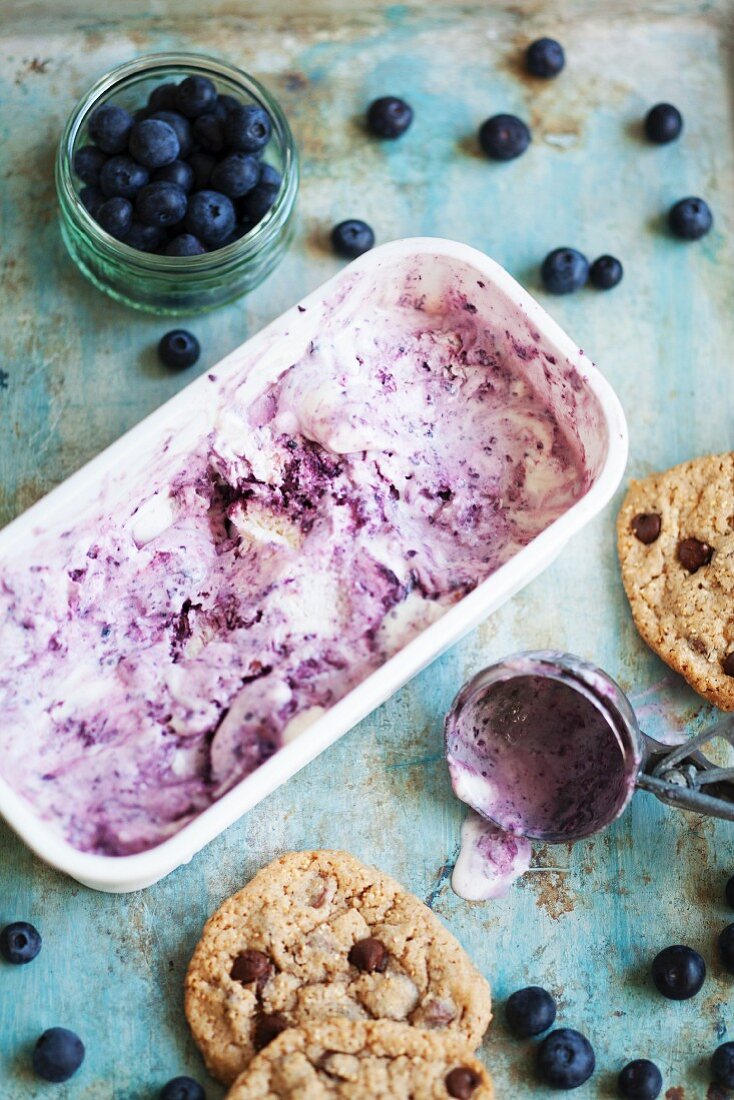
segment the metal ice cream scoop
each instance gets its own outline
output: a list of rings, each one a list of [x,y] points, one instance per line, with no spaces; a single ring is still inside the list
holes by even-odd
[[[618,685],[604,671],[572,655],[547,650],[516,654],[477,674],[458,694],[445,720],[446,750],[454,793],[476,811],[508,833],[551,842],[578,840],[605,828],[625,810],[636,789],[648,791],[668,805],[722,819],[734,820],[734,767],[719,767],[700,750],[717,738],[734,747],[734,717],[726,717],[692,740],[672,748],[642,734],[630,701]]]

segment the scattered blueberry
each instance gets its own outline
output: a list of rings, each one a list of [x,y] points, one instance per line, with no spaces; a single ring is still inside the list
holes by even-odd
[[[125,244],[139,251],[152,253],[157,252],[161,245],[163,237],[161,229],[157,226],[145,225],[134,220],[130,230],[123,240]]]
[[[81,189],[79,196],[82,203],[90,215],[95,219],[98,210],[105,201],[105,195],[96,187],[92,186],[88,186]]]
[[[177,224],[183,220],[187,209],[187,198],[184,192],[174,184],[163,182],[154,182],[141,189],[136,199],[135,210],[137,218],[142,224],[163,227]]]
[[[135,124],[130,132],[129,149],[134,159],[149,169],[158,168],[171,163],[179,157],[180,143],[177,134],[170,124],[158,118],[149,118]]]
[[[184,78],[178,86],[176,96],[176,109],[188,118],[195,118],[209,112],[214,106],[217,99],[217,94],[215,86],[209,78],[203,76],[195,75]]]
[[[188,158],[188,162],[194,173],[194,190],[202,190],[209,184],[212,172],[217,163],[216,158],[209,154],[202,152],[195,152]]]
[[[14,922],[4,927],[0,933],[0,954],[9,963],[20,965],[31,962],[40,953],[42,942],[41,935],[34,926],[26,922]]]
[[[334,250],[338,255],[348,259],[353,259],[370,250],[375,242],[374,232],[368,224],[358,219],[348,219],[336,225],[332,230],[331,239]]]
[[[102,168],[100,175],[100,187],[105,196],[109,198],[118,196],[133,199],[139,190],[149,182],[149,173],[147,168],[139,164],[129,155],[112,156]]]
[[[39,1038],[33,1051],[32,1062],[35,1072],[44,1080],[54,1083],[61,1083],[70,1079],[82,1064],[85,1054],[84,1046],[80,1038],[72,1031],[58,1026],[45,1031]]]
[[[227,196],[213,190],[203,190],[194,193],[190,198],[185,221],[187,231],[200,239],[205,245],[219,245],[234,229],[236,216],[233,204]]]
[[[541,279],[547,291],[556,294],[564,294],[573,292],[581,288],[587,282],[589,275],[589,266],[588,261],[582,253],[570,247],[562,247],[554,250],[547,255],[541,267]]]
[[[515,992],[509,997],[505,1007],[507,1023],[513,1034],[521,1039],[539,1034],[551,1027],[556,1018],[556,1005],[552,996],[543,988],[536,986],[530,986]]]
[[[117,196],[106,200],[98,209],[95,216],[98,223],[107,233],[118,239],[123,239],[131,228],[133,217],[133,206],[129,199]]]
[[[281,187],[267,183],[258,183],[256,187],[247,193],[238,203],[238,207],[242,222],[250,228],[259,223],[273,206]]]
[[[267,163],[261,163],[260,174],[257,184],[262,185],[266,184],[275,188],[280,189],[282,178],[280,172],[271,165]]]
[[[652,975],[655,986],[662,995],[670,999],[679,1000],[689,999],[698,993],[702,986],[706,975],[706,968],[702,956],[688,946],[675,945],[663,949],[654,959],[652,965]]]
[[[88,130],[91,140],[104,152],[111,155],[123,152],[127,147],[129,137],[133,123],[132,117],[128,111],[121,107],[113,104],[105,104],[96,109],[89,118]]]
[[[165,366],[177,369],[181,369],[189,367],[196,363],[200,355],[200,345],[198,339],[186,330],[176,329],[168,332],[161,339],[158,345],[158,354],[161,361]]]
[[[725,1042],[716,1049],[711,1059],[711,1073],[715,1083],[725,1088],[734,1088],[734,1042]]]
[[[174,131],[178,139],[180,148],[178,156],[183,159],[188,157],[193,152],[193,141],[191,125],[188,119],[178,112],[171,110],[160,110],[150,117],[155,120],[167,123]]]
[[[569,1028],[553,1030],[540,1044],[537,1053],[537,1066],[538,1074],[542,1081],[552,1087],[562,1089],[572,1089],[580,1086],[593,1074],[595,1067],[595,1057],[593,1049],[587,1038],[577,1031]]]
[[[413,110],[404,100],[393,96],[386,96],[375,99],[370,105],[367,112],[367,127],[377,137],[389,139],[396,139],[406,132],[413,120]]]
[[[266,111],[262,107],[251,105],[238,105],[229,111],[225,120],[224,129],[227,143],[232,150],[243,152],[257,152],[265,146],[271,137],[271,121]]]
[[[73,159],[73,169],[77,176],[86,184],[92,186],[98,186],[101,169],[107,159],[107,155],[93,144],[82,147],[75,152]]]
[[[501,161],[507,161],[517,158],[525,152],[531,140],[530,132],[526,124],[515,116],[507,114],[498,114],[486,120],[481,126],[479,132],[479,142],[482,149],[489,158]]]
[[[599,289],[604,290],[612,289],[619,284],[623,276],[623,267],[620,261],[611,255],[602,255],[592,263],[589,272],[589,278],[592,284]]]
[[[224,131],[224,119],[214,112],[210,112],[196,118],[193,124],[192,131],[194,139],[204,151],[212,153],[219,153],[225,146]]]
[[[734,924],[729,924],[721,933],[718,940],[719,952],[721,961],[724,967],[729,973],[734,974]]]
[[[618,1094],[626,1100],[656,1100],[662,1090],[663,1080],[661,1072],[655,1063],[646,1059],[637,1059],[624,1066],[618,1077]]]
[[[173,238],[166,246],[164,250],[165,255],[170,256],[188,257],[202,254],[206,252],[205,248],[199,240],[194,236],[187,233],[183,233]]]
[[[261,173],[261,165],[255,156],[239,152],[235,152],[221,160],[213,169],[210,181],[212,188],[231,198],[239,198],[251,191],[258,183]]]
[[[164,1086],[159,1095],[159,1100],[206,1100],[205,1092],[202,1086],[193,1079],[187,1076],[180,1076],[171,1080]]]
[[[728,880],[725,887],[725,897],[728,905],[734,910],[734,874]]]
[[[675,106],[667,103],[659,103],[650,109],[645,118],[645,132],[649,141],[658,144],[666,144],[678,138],[683,128],[683,119],[681,114]]]
[[[177,87],[176,83],[168,83],[159,85],[152,90],[148,98],[148,105],[149,113],[151,114],[157,111],[167,111],[176,109]]]
[[[184,193],[188,194],[194,189],[195,179],[194,169],[188,162],[181,160],[176,160],[156,170],[152,177],[152,182],[166,182],[171,183],[180,188]]]
[[[534,76],[547,79],[554,77],[561,72],[565,64],[565,56],[563,48],[559,42],[551,38],[543,37],[531,43],[526,50],[525,59],[527,71]]]
[[[698,240],[707,234],[711,229],[713,222],[712,214],[706,202],[698,197],[688,197],[674,204],[669,211],[668,218],[670,228],[674,235],[684,240]]]

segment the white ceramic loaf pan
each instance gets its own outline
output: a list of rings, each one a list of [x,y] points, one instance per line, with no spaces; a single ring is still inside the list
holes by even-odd
[[[0,533],[0,563],[22,561],[38,535],[58,528],[75,516],[103,515],[104,503],[144,469],[149,455],[168,437],[181,455],[205,430],[212,411],[212,373],[221,381],[245,374],[255,390],[285,370],[324,302],[356,293],[379,298],[385,287],[406,284],[420,272],[422,290],[434,304],[453,291],[470,291],[490,324],[518,342],[534,341],[544,367],[532,376],[552,407],[570,380],[587,411],[576,423],[592,481],[586,494],[493,574],[332,707],[313,724],[171,838],[139,854],[115,857],[77,851],[36,814],[30,805],[0,778],[0,813],[37,856],[91,888],[117,893],[147,887],[184,863],[235,820],[279,786],[393,694],[403,684],[523,587],[553,560],[570,538],[606,505],[621,480],[628,452],[625,418],[616,395],[597,369],[531,296],[490,258],[464,245],[442,239],[418,238],[389,243],[363,256],[183,390]]]

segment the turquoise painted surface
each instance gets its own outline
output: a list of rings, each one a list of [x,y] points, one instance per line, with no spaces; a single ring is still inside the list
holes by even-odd
[[[277,273],[245,302],[191,324],[203,343],[202,371],[337,269],[324,243],[332,222],[354,214],[372,222],[381,241],[418,232],[457,237],[489,252],[538,295],[612,380],[628,411],[632,442],[630,474],[643,474],[696,454],[732,448],[732,259],[731,33],[725,5],[616,6],[613,16],[591,2],[547,9],[440,7],[323,17],[308,13],[170,23],[149,17],[121,27],[81,18],[45,38],[4,29],[0,49],[0,218],[0,524],[10,519],[186,382],[159,369],[152,349],[166,325],[122,309],[87,286],[64,255],[54,218],[51,167],[57,133],[75,98],[105,67],[139,53],[178,45],[219,53],[259,74],[284,102],[303,151],[304,175],[298,243]],[[722,902],[723,882],[734,869],[732,827],[669,811],[645,795],[604,836],[572,847],[539,847],[527,877],[500,903],[468,906],[453,895],[448,882],[464,810],[451,796],[441,753],[441,719],[457,687],[479,667],[515,649],[538,645],[569,649],[602,664],[634,694],[647,730],[697,730],[711,714],[638,640],[622,596],[614,552],[612,507],[571,545],[547,573],[343,740],[167,880],[145,892],[117,898],[93,893],[45,868],[0,824],[0,922],[29,917],[45,934],[44,952],[29,968],[0,967],[0,1094],[4,1100],[151,1100],[168,1076],[187,1071],[206,1083],[210,1100],[222,1094],[206,1077],[182,1020],[181,987],[184,969],[206,915],[258,867],[288,847],[341,846],[395,874],[446,921],[493,983],[499,1010],[482,1052],[504,1097],[552,1095],[532,1083],[532,1045],[510,1040],[502,1023],[501,1001],[528,981],[549,986],[560,999],[559,1021],[589,1033],[597,1050],[598,1073],[578,1098],[613,1097],[615,1073],[632,1056],[651,1056],[661,1064],[670,1100],[706,1096],[708,1053],[731,1030],[734,982],[715,962],[714,937],[730,918]],[[547,300],[537,286],[537,264],[549,248],[562,244],[618,254],[626,264],[626,281],[609,296],[587,291],[567,300]],[[679,1005],[656,997],[647,978],[647,962],[661,946],[683,940],[702,950],[711,974],[699,998]],[[77,1029],[88,1045],[88,1062],[68,1086],[41,1086],[28,1071],[30,1046],[40,1030],[56,1023]],[[496,167],[478,157],[472,136],[483,117],[501,110],[517,111],[533,125],[534,145],[520,162]],[[386,146],[368,141],[357,124],[366,101],[385,90],[405,94],[416,107],[416,124],[404,141]],[[560,80],[540,88],[525,81],[516,64],[517,50],[530,36],[551,30],[566,43],[570,65]],[[702,192],[715,209],[716,229],[706,241],[688,246],[667,239],[660,217],[672,200]],[[683,142],[659,150],[642,144],[636,124],[648,104],[662,98],[678,102],[688,122]]]

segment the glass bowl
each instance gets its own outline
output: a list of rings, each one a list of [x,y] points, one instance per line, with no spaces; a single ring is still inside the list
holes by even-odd
[[[55,173],[62,235],[68,251],[82,273],[107,294],[132,307],[166,316],[205,312],[232,301],[256,287],[278,264],[292,239],[294,209],[298,190],[298,155],[290,127],[278,103],[257,80],[229,64],[207,56],[183,53],[162,53],[141,57],[115,68],[98,80],[73,110],[62,135],[56,159]],[[282,183],[274,205],[257,225],[237,240],[217,250],[193,257],[174,257],[139,251],[117,240],[100,227],[81,203],[80,187],[71,167],[76,150],[87,142],[87,123],[92,111],[109,100],[132,111],[144,106],[153,87],[169,81],[178,81],[189,75],[205,75],[215,83],[218,91],[264,107],[272,120],[272,136],[263,157],[282,174]]]

